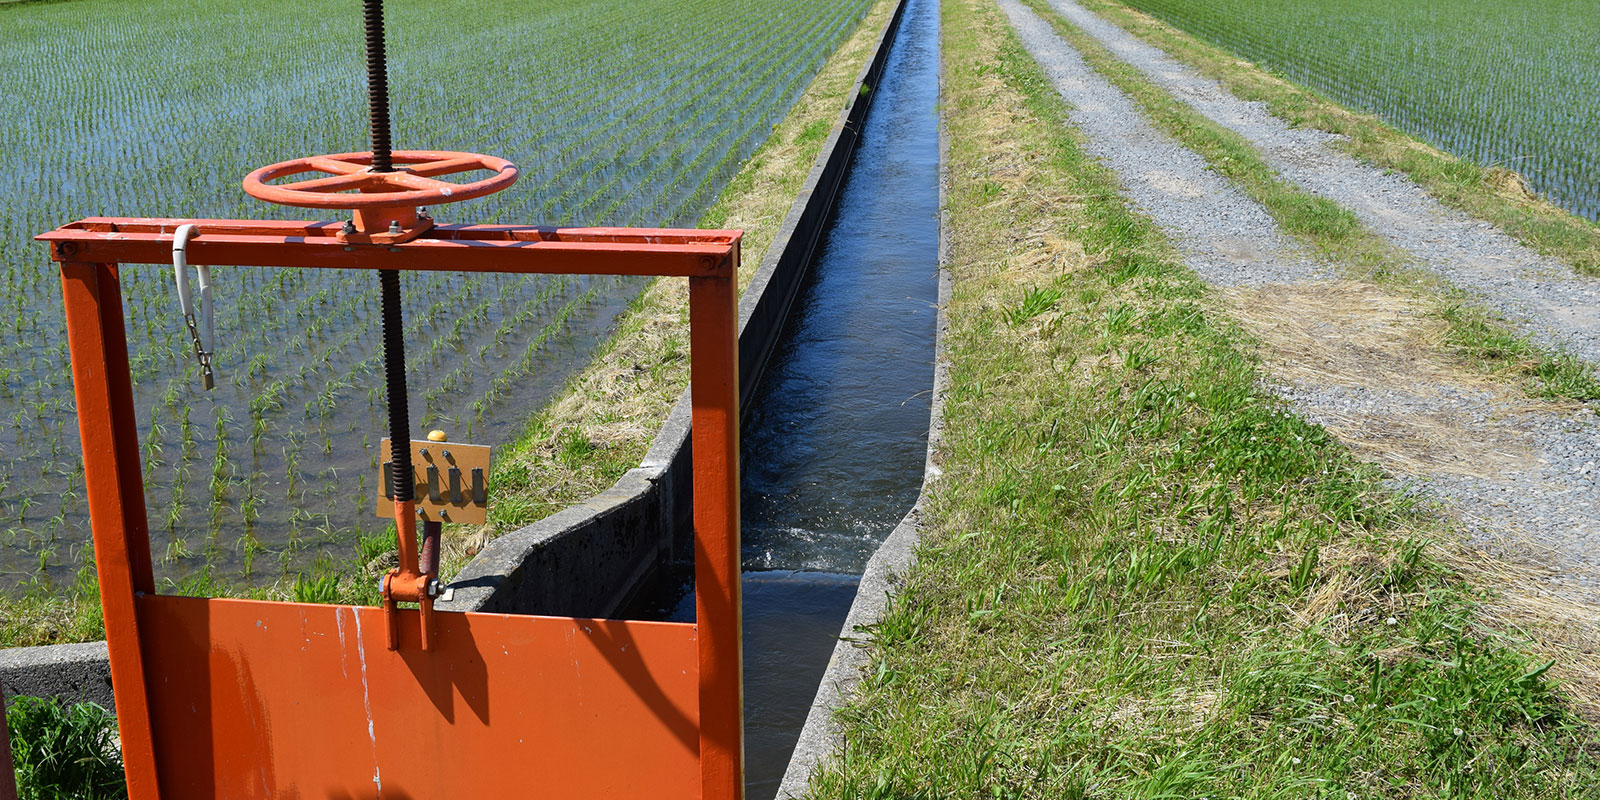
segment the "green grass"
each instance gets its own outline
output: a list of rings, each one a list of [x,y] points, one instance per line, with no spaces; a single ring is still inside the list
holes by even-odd
[[[943,10],[951,301],[944,445],[918,562],[870,637],[870,663],[858,693],[840,714],[845,740],[835,759],[812,782],[813,798],[1160,798],[1377,797],[1528,798],[1583,795],[1600,775],[1594,732],[1575,715],[1545,668],[1475,616],[1474,592],[1436,560],[1430,519],[1382,487],[1378,473],[1264,394],[1248,343],[1150,224],[1127,209],[1114,178],[1083,153],[1060,97],[985,0],[950,0]],[[1031,288],[1059,289],[1060,307],[1013,324]],[[1042,262],[1036,253],[1055,234],[1083,246]]]
[[[1446,345],[1485,372],[1504,375],[1521,383],[1530,396],[1554,400],[1569,400],[1592,404],[1600,400],[1600,382],[1592,365],[1570,355],[1552,353],[1511,330],[1504,322],[1494,317],[1480,306],[1462,301],[1442,304],[1437,313],[1447,324]]]
[[[79,555],[80,565],[71,583],[64,586],[56,584],[47,577],[33,579],[12,591],[0,607],[0,646],[22,646],[87,641],[103,638],[103,615],[99,599],[97,576],[93,566],[93,550],[85,547]]]
[[[1354,214],[1333,201],[1312,194],[1283,179],[1246,138],[1209,119],[1152,82],[1135,67],[1123,61],[1048,5],[1045,0],[1024,1],[1073,46],[1093,69],[1131,97],[1156,126],[1205,159],[1209,167],[1225,177],[1249,197],[1262,205],[1284,231],[1319,257],[1342,266],[1352,276],[1373,280],[1425,298],[1448,327],[1447,345],[1475,368],[1517,383],[1532,397],[1590,402],[1596,399],[1600,384],[1592,367],[1569,355],[1536,345],[1478,302],[1469,300],[1411,264],[1411,258],[1362,224]]]
[[[809,123],[796,138],[796,143],[803,144],[821,143],[826,138],[832,127],[834,121],[826,119],[816,119]]]
[[[7,598],[4,616],[0,621],[0,647],[43,645],[97,640],[104,637],[104,625],[98,593],[76,591],[60,593],[50,589],[30,585],[13,591]]]
[[[121,761],[114,742],[117,733],[112,713],[94,703],[66,704],[53,699],[17,697],[6,712],[19,796],[23,800],[110,800],[127,797]]]
[[[1576,216],[1548,202],[1526,196],[1502,168],[1477,164],[1420,142],[1374,116],[1353,112],[1315,91],[1241,61],[1237,54],[1200,40],[1114,0],[1081,0],[1082,4],[1214,80],[1242,99],[1264,102],[1272,113],[1293,125],[1321,129],[1347,138],[1336,146],[1369,163],[1407,175],[1445,204],[1491,223],[1540,252],[1565,261],[1584,274],[1600,275],[1600,225]],[[1425,7],[1418,2],[1384,4],[1394,13],[1404,14]],[[1361,25],[1354,33],[1361,37],[1372,30],[1372,25]],[[1468,21],[1472,14],[1458,12],[1456,22]],[[1277,31],[1265,29],[1254,33],[1275,36]],[[1501,4],[1511,11],[1525,3]],[[1305,46],[1321,46],[1321,40],[1311,40]],[[1234,26],[1242,31],[1250,26],[1242,23]],[[1543,13],[1551,13],[1558,6],[1548,6]]]

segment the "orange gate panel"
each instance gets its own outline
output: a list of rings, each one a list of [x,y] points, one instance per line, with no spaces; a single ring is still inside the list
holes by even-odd
[[[416,619],[402,620],[400,650],[387,650],[384,611],[376,608],[146,595],[137,600],[146,660],[162,666],[148,681],[162,798],[403,797],[503,797],[520,785],[516,796],[563,798],[649,798],[697,796],[699,785],[696,632],[693,624],[480,614],[440,614],[433,651],[420,650]]]

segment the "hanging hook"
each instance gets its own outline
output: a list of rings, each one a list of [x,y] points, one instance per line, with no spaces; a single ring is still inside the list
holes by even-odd
[[[172,249],[175,281],[180,305],[201,371],[204,388],[209,391],[215,387],[211,361],[216,343],[209,266],[197,265],[196,270],[201,309],[206,335],[203,344],[199,331],[187,274],[188,270],[186,251],[188,241],[199,233],[195,224],[182,224],[174,233]],[[212,349],[207,349],[205,343],[210,343]]]

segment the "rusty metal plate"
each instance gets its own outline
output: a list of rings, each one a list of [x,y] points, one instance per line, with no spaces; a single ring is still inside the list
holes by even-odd
[[[696,628],[691,624],[440,612],[435,651],[420,651],[417,619],[402,621],[400,651],[385,649],[383,613],[376,608],[146,595],[137,600],[151,701],[152,726],[162,798],[369,798],[516,797],[644,799],[696,798],[700,793]]]
[[[491,447],[466,443],[411,440],[415,504],[421,519],[426,521],[471,524],[486,523]],[[376,497],[376,515],[381,518],[393,518],[394,511],[390,473],[392,461],[380,463]],[[380,444],[380,453],[390,454],[390,438],[384,437]]]

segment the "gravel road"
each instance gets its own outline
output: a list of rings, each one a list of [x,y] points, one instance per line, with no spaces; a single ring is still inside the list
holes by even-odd
[[[1418,264],[1472,295],[1508,318],[1539,343],[1567,351],[1596,364],[1600,360],[1600,281],[1577,275],[1569,265],[1541,255],[1515,241],[1490,224],[1445,207],[1407,178],[1359,161],[1330,146],[1341,137],[1323,131],[1293,128],[1271,114],[1263,103],[1239,100],[1221,86],[1070,0],[1048,0],[1057,11],[1121,59],[1143,72],[1151,81],[1208,118],[1246,138],[1284,178],[1311,193],[1334,201],[1356,214],[1367,227],[1413,257]]]
[[[1420,378],[1403,385],[1354,374],[1312,381],[1294,377],[1271,387],[1301,415],[1334,430],[1359,451],[1386,464],[1400,485],[1440,502],[1485,547],[1536,559],[1559,572],[1553,583],[1588,602],[1600,603],[1600,469],[1600,427],[1593,413],[1528,402],[1514,387]],[[1204,280],[1221,287],[1327,284],[1331,269],[1311,261],[1280,233],[1267,211],[1207,168],[1203,159],[1153,127],[1132,101],[1093,70],[1046,22],[1015,0],[998,0],[1021,40],[1071,107],[1071,123],[1086,136],[1086,149],[1118,175],[1131,202],[1161,226]],[[1280,151],[1272,158],[1322,165],[1311,171],[1325,177],[1336,159],[1348,163],[1348,172],[1330,186],[1358,199],[1369,227],[1382,232],[1393,224],[1403,231],[1390,234],[1440,264],[1466,250],[1476,254],[1451,270],[1480,279],[1470,287],[1484,292],[1499,286],[1491,276],[1559,268],[1465,220],[1453,220],[1417,190],[1327,150],[1326,140],[1288,129],[1256,107],[1231,101],[1249,112],[1253,130],[1278,131],[1268,142]],[[1446,451],[1450,440],[1476,440],[1495,463],[1468,455],[1444,458],[1402,453],[1394,444],[1415,439],[1417,430],[1429,430]],[[1334,327],[1354,325],[1338,308],[1312,310]],[[1505,277],[1520,286],[1510,303],[1540,288],[1521,285],[1527,277]],[[1341,332],[1331,331],[1311,339],[1333,349]],[[1547,331],[1578,332],[1576,316]],[[1281,152],[1291,145],[1317,151],[1303,158]],[[1576,283],[1569,277],[1551,278],[1545,287]],[[1480,253],[1467,245],[1472,241],[1495,245]],[[1432,204],[1432,229],[1420,213]],[[1402,356],[1387,368],[1405,370]],[[1397,315],[1394,326],[1416,324]],[[1362,188],[1367,176],[1379,183]]]
[[[1189,262],[1207,281],[1224,285],[1250,285],[1291,281],[1312,274],[1332,274],[1295,252],[1295,246],[1279,233],[1276,222],[1264,208],[1235,188],[1224,178],[1208,169],[1205,160],[1155,128],[1140,115],[1132,101],[1095,72],[1039,18],[1018,2],[1002,0],[1001,4],[1025,44],[1072,108],[1072,122],[1087,137],[1086,150],[1117,172],[1128,196],[1138,209],[1156,221],[1188,256]]]

